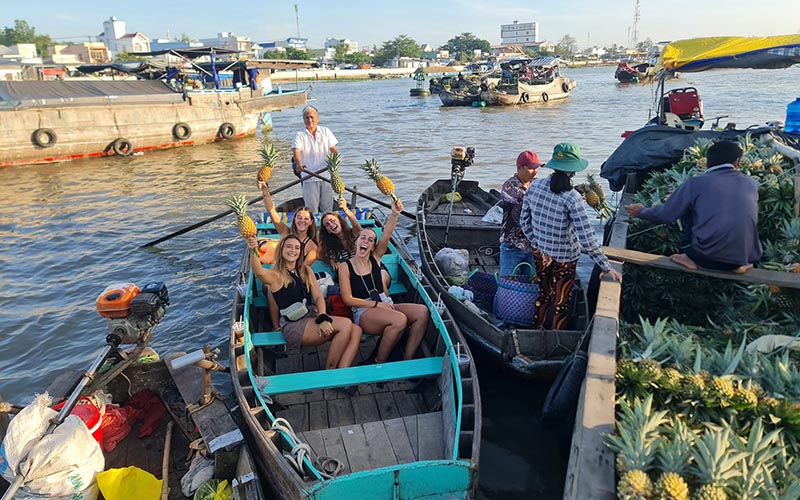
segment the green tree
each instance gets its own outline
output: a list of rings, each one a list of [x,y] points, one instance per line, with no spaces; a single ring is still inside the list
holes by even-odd
[[[413,39],[404,34],[401,34],[393,40],[384,42],[381,48],[376,53],[374,60],[377,65],[383,65],[390,60],[396,57],[402,57],[421,58],[421,46]]]
[[[652,39],[648,37],[643,41],[637,43],[636,48],[638,51],[642,51],[643,52],[648,50],[653,44],[653,43]]]
[[[116,56],[116,60],[120,62],[128,62],[142,60],[146,58],[139,56],[134,56],[130,54],[125,50],[123,50]]]
[[[185,43],[190,43],[191,41],[190,37],[184,32],[185,33],[182,33],[180,37],[176,37],[175,40],[175,41]]]
[[[347,64],[351,64],[359,66],[370,63],[371,59],[370,56],[363,52],[353,52],[355,53],[346,54],[343,59],[343,62]]]
[[[475,59],[474,52],[476,49],[487,53],[491,51],[491,44],[486,40],[478,38],[471,33],[465,32],[449,40],[442,48],[450,51],[451,56],[461,61],[471,61]]]
[[[572,57],[577,51],[577,43],[575,38],[567,33],[556,45],[555,54],[564,57]]]
[[[339,63],[341,62],[345,62],[345,59],[348,54],[347,50],[347,46],[340,44],[335,47],[335,53],[334,58],[335,62]]]
[[[9,46],[22,43],[32,43],[36,45],[37,53],[41,56],[47,54],[47,50],[52,44],[52,38],[48,35],[37,35],[34,27],[32,27],[24,20],[15,20],[13,28],[6,26],[0,34],[0,45],[4,45]]]
[[[286,47],[286,58],[293,60],[306,60],[310,59],[309,54],[303,50],[290,47]]]
[[[265,51],[263,55],[264,59],[272,59],[283,60],[288,59],[286,51],[278,50],[274,50],[272,51]]]

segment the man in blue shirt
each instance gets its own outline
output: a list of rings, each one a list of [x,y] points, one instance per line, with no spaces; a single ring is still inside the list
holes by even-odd
[[[664,204],[653,207],[644,207],[639,202],[625,207],[630,215],[661,224],[667,224],[682,219],[685,229],[680,245],[684,252],[670,256],[672,260],[692,270],[699,267],[743,273],[750,269],[761,258],[762,250],[758,233],[758,186],[755,180],[737,170],[742,152],[736,143],[729,141],[719,141],[710,147],[707,153],[707,163],[710,167],[702,174],[689,178],[670,195]]]

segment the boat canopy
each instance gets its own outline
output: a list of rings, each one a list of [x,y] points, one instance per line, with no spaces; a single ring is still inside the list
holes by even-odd
[[[134,62],[119,62],[104,64],[97,64],[83,65],[76,67],[76,70],[86,74],[90,74],[111,69],[123,73],[135,75],[143,79],[157,80],[166,75],[167,71],[166,65],[151,61],[138,61]]]
[[[146,52],[133,52],[128,54],[139,57],[152,57],[170,54],[189,60],[201,57],[210,56],[213,54],[217,55],[232,54],[237,54],[238,51],[210,46],[208,47],[185,48],[179,49],[168,49]]]
[[[560,56],[549,56],[535,59],[529,62],[527,66],[532,67],[550,68],[558,66],[560,62]]]
[[[734,140],[738,137],[747,134],[754,136],[768,133],[783,143],[795,149],[800,148],[800,141],[797,137],[766,126],[744,130],[710,130],[690,131],[662,125],[650,125],[635,131],[623,141],[601,166],[600,176],[608,180],[611,191],[621,191],[625,186],[627,174],[637,172],[659,171],[669,168],[680,160],[685,149],[695,144],[698,138],[721,140]]]
[[[691,72],[697,72],[711,69],[732,68],[775,69],[786,68],[794,64],[800,63],[800,35],[782,35],[765,37],[710,37],[682,40],[670,43],[664,48],[656,70]]]
[[[0,109],[6,109],[98,105],[149,104],[178,103],[183,101],[183,96],[160,81],[141,80],[137,81],[85,81],[67,80],[65,81],[0,81]]]

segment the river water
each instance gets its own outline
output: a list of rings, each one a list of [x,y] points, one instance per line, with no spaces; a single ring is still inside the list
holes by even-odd
[[[107,284],[163,280],[169,288],[171,305],[151,344],[159,353],[192,349],[206,342],[221,348],[227,362],[226,345],[234,275],[243,246],[230,216],[146,250],[139,245],[225,210],[224,199],[241,191],[254,198],[260,136],[242,140],[122,158],[84,160],[52,165],[0,168],[0,392],[5,400],[25,404],[60,371],[87,367],[104,344],[105,324],[95,311],[94,301]],[[579,83],[569,99],[537,106],[509,108],[443,108],[437,96],[410,98],[411,79],[317,83],[312,91],[323,125],[331,128],[339,140],[344,181],[371,194],[381,196],[357,166],[370,158],[376,158],[384,173],[394,180],[398,194],[412,210],[419,193],[436,178],[449,178],[449,151],[454,146],[472,146],[476,149],[475,165],[469,168],[466,176],[496,189],[512,174],[517,153],[532,148],[546,161],[556,142],[575,141],[591,163],[587,172],[598,172],[601,164],[620,142],[620,133],[645,124],[652,101],[651,85],[616,85],[613,66],[566,70]],[[480,363],[484,418],[479,495],[485,498],[560,498],[568,448],[555,432],[542,433],[535,419],[548,388],[513,380],[490,364]],[[773,71],[733,70],[702,73],[669,82],[672,87],[695,85],[703,96],[706,118],[730,114],[721,123],[734,122],[741,127],[785,117],[786,105],[800,95],[800,68]],[[266,136],[287,154],[295,131],[302,127],[301,110],[293,109],[273,114],[273,131]],[[295,179],[287,167],[274,172],[272,187]],[[403,220],[400,229],[415,247],[410,220]],[[300,196],[299,187],[282,196]]]

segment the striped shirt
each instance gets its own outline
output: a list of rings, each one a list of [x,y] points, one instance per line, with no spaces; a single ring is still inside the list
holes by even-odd
[[[610,263],[601,250],[585,208],[581,195],[574,189],[557,194],[550,191],[550,177],[533,181],[524,197],[520,222],[523,231],[533,247],[548,255],[558,262],[570,262],[578,260],[582,248],[604,272],[612,270]]]

